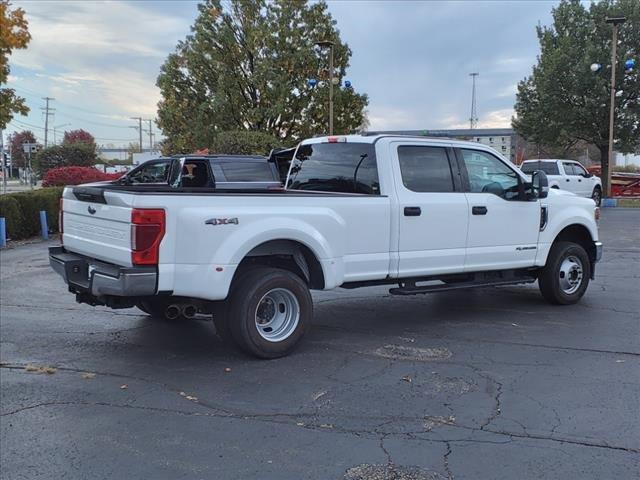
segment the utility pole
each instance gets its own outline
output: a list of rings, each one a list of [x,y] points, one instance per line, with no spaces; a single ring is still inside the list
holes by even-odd
[[[3,131],[0,127],[0,159],[2,162],[3,187],[3,193],[7,193],[7,163],[4,150]]]
[[[142,131],[143,133],[142,126],[142,121],[143,121],[142,117],[129,117],[133,120],[138,120],[139,124],[138,127],[131,127],[137,129],[139,134],[139,152],[142,153]]]
[[[153,139],[152,124],[153,120],[152,119],[148,119],[149,127],[148,134],[149,132],[149,147],[150,153],[153,149]]]
[[[607,17],[605,21],[613,25],[613,32],[611,52],[611,74],[610,97],[609,133],[608,144],[608,157],[606,161],[606,175],[604,193],[605,198],[611,198],[611,176],[612,164],[616,161],[613,157],[614,137],[614,114],[615,116],[616,74],[617,58],[616,54],[617,50],[618,26],[626,21],[626,17],[621,16],[615,17]],[[601,165],[605,171],[605,165]]]
[[[43,97],[42,99],[46,101],[46,106],[40,109],[43,110],[45,117],[45,123],[44,144],[44,148],[47,148],[48,142],[48,126],[49,116],[54,114],[55,109],[49,107],[49,102],[55,100],[55,98],[49,97]]]
[[[315,44],[322,48],[329,48],[329,135],[333,135],[333,101],[334,67],[334,43],[331,41],[319,41],[315,43]]]
[[[470,125],[470,129],[476,128],[478,122],[476,100],[476,77],[479,76],[479,73],[475,72],[468,75],[472,77],[472,89],[471,106]]]

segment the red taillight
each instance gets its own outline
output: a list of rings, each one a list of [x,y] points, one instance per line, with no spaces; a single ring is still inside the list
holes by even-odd
[[[59,203],[59,212],[58,216],[60,239],[61,244],[63,244],[63,234],[64,230],[63,225],[63,198],[60,198]]]
[[[157,265],[159,262],[159,250],[160,244],[165,232],[165,211],[161,209],[133,209],[131,216],[131,260],[133,265]]]

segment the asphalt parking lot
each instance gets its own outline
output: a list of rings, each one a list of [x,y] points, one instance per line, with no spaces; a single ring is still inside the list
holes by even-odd
[[[605,209],[600,227],[606,250],[595,279],[580,305],[553,308],[542,300],[536,285],[473,290],[404,298],[389,296],[386,288],[315,293],[315,321],[305,341],[291,357],[270,361],[249,359],[221,343],[211,321],[197,320],[173,323],[155,321],[133,309],[116,311],[76,304],[62,282],[49,268],[45,243],[26,245],[1,252],[0,359],[1,363],[0,476],[4,479],[116,478],[191,479],[527,479],[531,478],[630,479],[640,475],[640,210]]]

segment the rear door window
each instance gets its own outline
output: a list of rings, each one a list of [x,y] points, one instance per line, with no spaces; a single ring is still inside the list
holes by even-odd
[[[398,146],[398,156],[402,179],[404,186],[408,189],[415,192],[454,192],[454,184],[453,177],[446,149],[441,147],[415,146]]]
[[[342,143],[317,143],[300,145],[291,167],[287,188],[291,189],[349,193],[374,194],[379,194],[380,190],[374,144],[368,143]]]
[[[220,167],[225,177],[225,181],[232,182],[262,182],[277,181],[277,180],[271,167],[267,162],[245,162],[238,160],[234,161],[221,163]]]

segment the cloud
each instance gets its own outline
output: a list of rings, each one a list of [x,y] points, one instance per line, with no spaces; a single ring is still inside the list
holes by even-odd
[[[468,125],[471,94],[470,72],[480,72],[477,82],[477,106],[481,126],[509,126],[516,84],[530,72],[539,49],[534,27],[538,22],[549,23],[552,1],[493,2],[439,1],[418,2],[412,1],[335,1],[327,3],[343,38],[354,51],[346,78],[351,80],[356,91],[368,93],[370,99],[369,110],[370,129],[433,129]],[[131,116],[154,117],[160,94],[154,83],[163,60],[187,34],[197,14],[196,2],[146,1],[84,1],[13,1],[27,12],[32,38],[27,49],[16,51],[11,58],[12,74],[9,83],[27,98],[32,111],[26,122],[41,125],[41,97],[53,95],[57,122],[74,122],[74,128],[89,127],[97,136],[118,138],[136,133],[128,128]]]
[[[74,122],[74,128],[87,127],[98,136],[121,138],[132,116],[155,117],[160,95],[155,83],[161,65],[167,55],[173,51],[177,42],[187,34],[194,17],[195,3],[180,3],[181,14],[176,12],[174,6],[167,8],[168,2],[91,2],[37,2],[25,1],[14,3],[25,10],[32,39],[27,49],[15,51],[10,59],[11,68],[15,72],[8,80],[26,98],[31,109],[30,117],[21,120],[36,125],[41,124],[40,111],[41,97],[48,96],[55,97],[56,122]],[[123,125],[118,128],[108,128],[112,125]]]
[[[496,110],[485,113],[482,118],[479,119],[477,128],[511,128],[511,119],[514,114],[514,110],[511,107],[506,109]],[[445,124],[447,129],[464,129],[469,128],[469,121],[458,121],[458,119],[453,117],[450,117],[443,119],[441,123]]]
[[[431,1],[421,2],[329,2],[329,9],[335,17],[343,39],[347,41],[353,52],[347,75],[357,91],[366,92],[370,97],[369,114],[372,126],[381,129],[424,129],[445,128],[457,125],[467,127],[471,100],[470,72],[480,72],[477,82],[477,105],[480,122],[486,125],[508,126],[515,98],[515,85],[529,73],[538,53],[538,43],[534,27],[539,22],[548,23],[553,2],[540,1],[500,2],[480,2]]]

